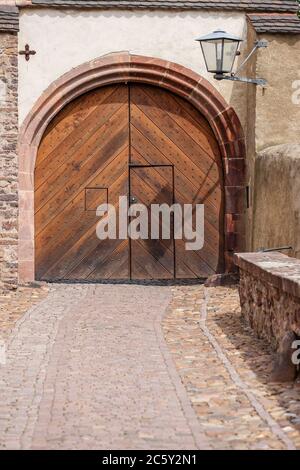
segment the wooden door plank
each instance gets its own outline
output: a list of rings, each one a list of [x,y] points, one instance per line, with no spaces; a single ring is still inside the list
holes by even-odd
[[[175,190],[175,203],[183,204],[187,204],[191,203],[196,204],[205,204],[205,215],[206,223],[212,226],[212,229],[216,229],[219,234],[220,218],[223,218],[222,206],[220,209],[218,202],[219,198],[214,196],[215,191],[217,194],[220,190],[220,187],[213,188],[212,186],[210,194],[205,194],[201,187],[196,188],[175,166],[174,170]],[[134,147],[131,152],[132,152],[133,157],[137,162],[146,163],[150,161],[151,163],[156,164],[157,163],[150,159],[146,160]],[[143,145],[139,147],[145,156],[145,148],[152,148],[148,145],[151,143],[141,139],[140,141]],[[149,155],[154,154],[154,152],[149,151]]]
[[[113,180],[111,176],[106,174],[106,163],[110,171],[118,170],[114,174],[115,179],[121,175],[120,164],[127,168],[128,160],[128,154],[127,131],[125,127],[122,132],[112,137],[115,141],[115,149],[111,149],[111,153],[109,156],[105,148],[104,151],[100,149],[98,154],[88,161],[87,165],[83,167],[78,178],[74,178],[63,186],[56,194],[56,195],[43,205],[36,213],[36,225],[38,228],[36,232],[37,237],[49,224],[49,230],[55,221],[70,203],[73,199],[87,187],[91,186],[97,177],[97,172],[104,172],[105,177],[102,180],[103,187],[108,187],[112,184]],[[107,175],[107,182],[104,181]]]
[[[94,133],[98,134],[99,130],[107,121],[110,118],[122,108],[126,107],[128,111],[128,105],[125,91],[120,87],[121,92],[116,91],[115,93],[118,97],[113,104],[110,101],[110,97],[98,106],[95,111],[88,116],[83,122],[80,127],[75,129],[54,151],[50,153],[48,157],[40,162],[39,157],[36,167],[35,172],[36,188],[45,181],[54,173],[59,173],[63,170],[62,165],[67,161],[71,160],[73,155],[90,142],[95,141]]]
[[[213,185],[205,181],[199,174],[199,178],[192,181],[188,179],[189,171],[192,172],[192,167],[187,170],[184,175],[177,164],[175,166],[175,187],[178,194],[186,195],[189,199],[189,201],[193,201],[196,194],[197,195],[202,196],[203,200],[204,200],[213,207],[219,209],[219,203],[222,193],[222,191],[218,183],[215,186],[213,193],[211,193]],[[152,165],[161,164],[168,164],[172,165],[174,162],[169,154],[169,159],[165,156],[137,129],[132,124],[131,129],[132,142],[134,142],[133,156],[137,155],[137,152]]]
[[[194,124],[199,130],[200,134],[204,133],[207,139],[209,139],[209,144],[212,148],[212,155],[220,155],[220,148],[214,133],[208,122],[191,103],[183,99],[177,95],[173,95],[173,99],[178,103],[182,113],[186,116],[190,116]]]
[[[118,270],[118,268],[126,263],[129,270],[129,257],[128,244],[128,240],[124,240],[121,244],[120,242],[117,247],[107,259],[101,263],[98,263],[95,269],[88,275],[87,279],[91,280],[104,279],[110,279],[114,273]],[[127,277],[128,275],[128,269],[127,271]]]
[[[213,133],[206,120],[200,118],[201,114],[197,113],[197,119],[187,111],[183,104],[185,100],[170,94],[166,94],[163,90],[157,87],[150,87],[146,85],[143,85],[143,90],[155,103],[157,107],[161,109],[164,113],[166,112],[179,127],[194,140],[195,143],[201,147],[204,152],[208,155],[221,167],[221,160],[219,147]]]
[[[121,151],[128,142],[128,137],[127,110],[125,105],[105,123],[73,156],[70,160],[65,155],[65,163],[61,166],[59,171],[52,174],[45,183],[36,188],[36,212],[58,192],[68,184],[73,183],[73,180],[79,180],[84,178],[83,171],[88,171],[90,165],[94,164],[98,168],[106,164],[111,155],[117,150]]]
[[[143,188],[143,191],[150,191],[153,196],[151,204],[161,204],[166,203],[172,206],[173,200],[173,172],[172,167],[159,167],[155,168],[145,167],[135,168],[135,167],[131,169],[131,175],[134,188],[136,184],[138,189]]]
[[[115,269],[110,276],[109,279],[113,281],[116,280],[125,280],[129,278],[129,262],[130,262],[129,258],[129,254],[128,252],[126,258],[124,255],[124,259],[123,261],[120,259],[118,264]]]
[[[131,266],[132,264],[132,279],[140,279],[140,270],[135,271],[135,266],[134,257],[138,260],[139,265],[143,266],[148,275],[146,279],[154,280],[167,279],[173,279],[173,273],[171,273],[148,251],[145,248],[140,242],[140,240],[136,240],[134,243],[134,252],[132,255]]]
[[[157,125],[156,125],[142,112],[134,105],[131,106],[131,123],[136,128],[160,151],[166,155],[167,154],[170,161],[177,169],[185,175],[190,182],[196,186],[198,186],[200,180],[207,193],[211,187],[211,182],[219,186],[220,184],[220,179],[215,167],[210,160],[207,166],[207,170],[205,174],[189,157],[166,136]]]
[[[177,262],[179,262],[180,257],[185,257],[186,262],[193,272],[197,274],[199,278],[204,277],[208,277],[216,273],[215,268],[216,270],[215,262],[212,266],[207,263],[204,258],[206,257],[206,250],[198,251],[187,251],[185,247],[185,240],[175,240],[176,248],[176,252],[179,256]],[[217,253],[215,253],[215,258],[213,259],[218,259]],[[176,267],[176,271],[180,269],[178,265]]]
[[[41,165],[44,159],[48,158],[50,154],[62,144],[66,138],[73,134],[76,129],[79,130],[83,123],[101,104],[110,95],[116,91],[114,86],[109,86],[104,88],[102,93],[99,95],[99,89],[86,94],[68,104],[51,122],[43,136],[39,149],[39,156],[37,164],[37,168]],[[77,134],[78,139],[80,135]]]
[[[134,266],[134,280],[147,280],[152,279],[150,274],[146,271],[145,266],[141,265],[139,259],[136,259]]]
[[[214,182],[219,180],[219,171],[213,156],[203,151],[203,149],[165,112],[161,112],[154,101],[145,92],[142,86],[134,86],[131,92],[132,103],[137,107],[138,107],[143,114],[154,123],[159,126],[159,128],[173,144],[192,160],[195,165],[207,176]]]
[[[172,280],[174,276],[174,251],[173,240],[144,240],[140,239],[139,244],[143,246],[144,250],[146,251],[166,269],[169,273]]]

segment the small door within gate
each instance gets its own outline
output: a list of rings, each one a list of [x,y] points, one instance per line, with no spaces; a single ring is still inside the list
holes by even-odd
[[[170,208],[174,202],[174,167],[169,165],[139,166],[130,166],[130,204],[141,204],[146,208],[148,224],[148,229],[144,239],[130,239],[131,279],[175,279],[175,261],[174,228],[173,215],[169,213],[169,217],[163,218],[161,213],[150,208],[154,205],[160,205],[165,204]],[[165,235],[165,240],[163,237],[163,232]]]

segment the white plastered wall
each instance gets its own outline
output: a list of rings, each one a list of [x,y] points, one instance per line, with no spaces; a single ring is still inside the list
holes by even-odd
[[[166,11],[88,10],[83,11],[42,9],[22,9],[20,17],[19,49],[23,49],[27,42],[37,54],[31,57],[29,62],[25,61],[24,56],[19,56],[19,118],[21,124],[38,98],[52,82],[71,69],[87,61],[108,53],[122,51],[169,60],[185,66],[208,78],[221,92],[227,101],[235,107],[243,123],[246,106],[245,87],[229,82],[217,82],[207,74],[199,45],[193,40],[198,36],[222,27],[229,32],[246,38],[246,22],[244,14],[205,11],[189,12]]]

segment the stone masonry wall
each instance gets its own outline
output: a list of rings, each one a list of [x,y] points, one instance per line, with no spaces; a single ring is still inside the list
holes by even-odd
[[[240,254],[235,256],[235,260],[240,269],[240,296],[242,315],[246,321],[260,338],[267,340],[277,351],[280,344],[287,333],[293,331],[298,337],[300,330],[300,261],[296,259],[288,257],[280,253],[256,253]]]
[[[300,325],[300,300],[291,295],[282,293],[279,289],[267,283],[262,282],[259,278],[252,275],[248,272],[240,270],[240,296],[242,312],[243,317],[260,338],[265,339],[277,350],[281,341],[287,332],[291,331],[296,324]]]
[[[18,129],[18,104],[17,100],[18,78],[18,45],[16,33],[11,33],[1,32],[0,35],[0,291],[4,289],[17,287],[18,273],[18,264],[17,259],[18,245],[18,164],[17,151]]]

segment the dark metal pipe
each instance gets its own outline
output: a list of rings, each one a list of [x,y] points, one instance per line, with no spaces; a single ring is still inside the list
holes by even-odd
[[[263,248],[259,249],[258,252],[264,252],[264,253],[276,251],[280,252],[281,251],[291,250],[294,248],[290,246],[284,246],[286,247],[272,248],[271,249]]]

